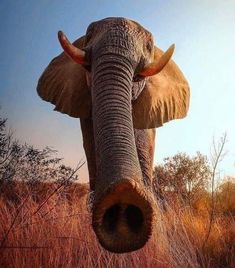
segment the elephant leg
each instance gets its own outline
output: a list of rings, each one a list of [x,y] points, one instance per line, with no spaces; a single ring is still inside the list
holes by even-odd
[[[141,168],[143,175],[144,182],[146,186],[152,188],[153,167],[153,162],[155,143],[155,129],[136,129],[134,130],[135,134],[135,138],[138,156]]]
[[[80,122],[82,131],[83,141],[83,145],[85,152],[87,160],[88,169],[89,173],[89,177],[90,187],[91,191],[94,191],[95,182],[96,178],[96,163],[95,150],[95,146],[93,130],[93,125],[92,118],[89,118],[85,119],[80,119]]]

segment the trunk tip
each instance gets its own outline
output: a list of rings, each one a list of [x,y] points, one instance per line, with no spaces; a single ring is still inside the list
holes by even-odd
[[[104,248],[112,252],[121,253],[133,251],[139,249],[145,245],[152,233],[154,213],[153,206],[153,200],[150,193],[145,188],[143,185],[133,180],[126,180],[120,180],[109,187],[95,203],[93,209],[93,215],[92,224],[99,241]]]

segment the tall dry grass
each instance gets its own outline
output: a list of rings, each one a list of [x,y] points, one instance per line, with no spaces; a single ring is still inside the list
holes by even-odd
[[[49,194],[54,191],[54,185],[45,185],[38,188],[38,192],[24,185],[12,187],[0,195],[0,267],[5,268],[22,267],[31,268],[44,267],[48,268],[61,267],[129,267],[203,267],[234,267],[234,219],[230,217],[216,217],[207,241],[204,240],[207,235],[209,220],[209,215],[207,211],[195,212],[188,208],[176,209],[168,206],[166,211],[156,206],[157,215],[155,229],[151,239],[144,248],[135,252],[124,254],[113,254],[106,251],[99,245],[91,228],[91,216],[87,204],[88,191],[86,187],[72,185],[64,188],[62,192],[57,192],[48,199]]]

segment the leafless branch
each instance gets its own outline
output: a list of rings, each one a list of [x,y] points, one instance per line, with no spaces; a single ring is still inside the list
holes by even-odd
[[[208,230],[205,237],[202,247],[203,251],[210,235],[214,219],[215,209],[215,180],[217,176],[217,174],[218,164],[222,161],[225,156],[227,152],[224,152],[224,148],[227,141],[227,133],[224,133],[221,137],[217,143],[213,137],[213,150],[211,154],[212,173],[211,180],[211,206],[209,222]]]

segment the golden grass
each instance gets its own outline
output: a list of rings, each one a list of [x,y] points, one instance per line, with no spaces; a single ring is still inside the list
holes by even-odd
[[[180,209],[176,211],[169,207],[166,212],[157,207],[157,217],[155,229],[152,237],[144,248],[135,252],[124,254],[113,254],[104,250],[98,243],[91,227],[91,220],[90,213],[87,208],[87,188],[83,186],[69,186],[61,192],[54,195],[44,202],[53,190],[54,185],[46,185],[32,195],[33,191],[24,185],[14,187],[0,195],[0,267],[23,267],[28,268],[49,267],[90,267],[157,267],[161,268],[176,267],[234,267],[234,219],[230,217],[222,218],[216,217],[207,243],[202,247],[208,230],[209,217],[206,211],[202,214],[193,212],[187,208]]]

